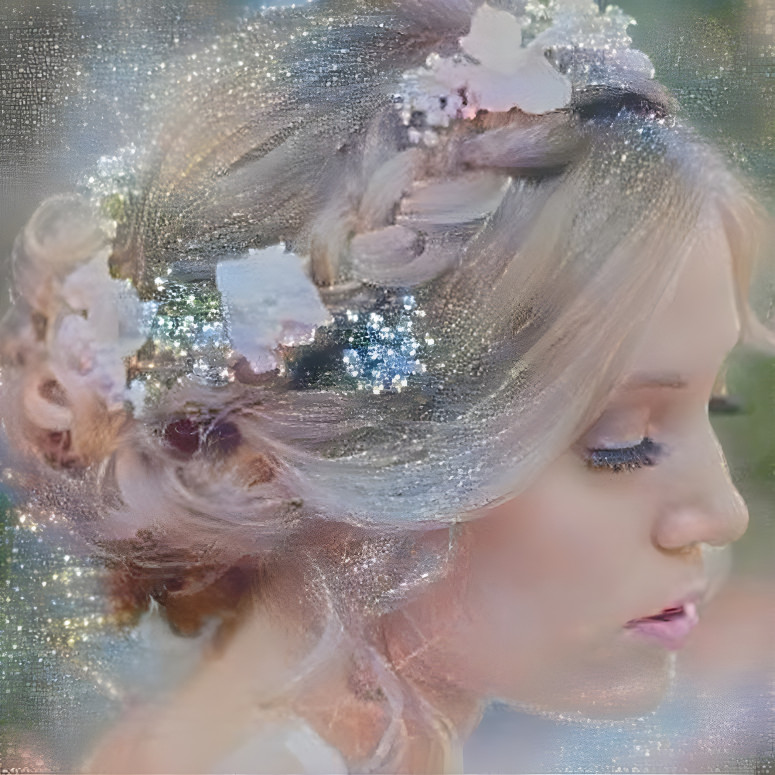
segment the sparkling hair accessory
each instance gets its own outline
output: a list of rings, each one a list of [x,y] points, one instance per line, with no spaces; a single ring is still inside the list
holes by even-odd
[[[131,404],[135,416],[142,415],[147,404],[185,377],[205,386],[225,385],[233,379],[233,366],[243,359],[256,376],[279,367],[277,349],[311,342],[316,328],[332,321],[303,260],[279,244],[216,262],[214,279],[182,283],[169,276],[155,278],[155,299],[143,302],[131,280],[113,277],[110,264],[115,223],[101,215],[85,200],[75,196],[50,199],[41,206],[18,241],[15,258],[17,303],[32,307],[32,325],[26,338],[30,353],[43,348],[51,379],[69,394],[90,394],[112,412]],[[71,423],[70,410],[30,393],[43,408],[49,430],[61,431]],[[36,319],[47,321],[40,334],[33,330]],[[50,278],[41,285],[40,276]]]

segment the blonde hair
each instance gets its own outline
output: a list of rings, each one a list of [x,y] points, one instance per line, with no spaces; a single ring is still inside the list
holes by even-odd
[[[534,117],[513,109],[453,123],[434,146],[412,145],[393,103],[402,71],[421,65],[430,52],[451,50],[468,28],[475,4],[460,0],[376,2],[323,3],[302,11],[271,12],[199,56],[201,74],[220,56],[222,64],[186,87],[173,71],[160,125],[137,167],[137,194],[128,199],[116,232],[78,196],[44,202],[18,240],[14,256],[15,304],[4,328],[4,417],[9,436],[27,462],[16,465],[38,508],[65,511],[111,559],[119,571],[121,594],[142,607],[150,596],[168,605],[181,632],[195,632],[205,614],[232,610],[266,578],[265,569],[298,545],[353,634],[445,568],[446,559],[413,554],[413,532],[476,517],[483,508],[524,489],[599,413],[653,309],[680,272],[704,213],[720,218],[734,255],[741,314],[750,339],[773,341],[747,306],[752,264],[764,220],[753,198],[715,152],[672,117],[672,99],[653,81],[623,89],[577,88],[571,108]],[[338,314],[393,304],[409,293],[422,313],[424,377],[402,392],[378,393],[314,380],[302,385],[283,375],[255,375],[235,363],[232,382],[213,388],[189,379],[173,384],[139,420],[125,405],[110,405],[95,387],[62,381],[51,334],[67,312],[57,291],[71,269],[107,249],[112,271],[152,299],[155,279],[171,267],[193,278],[211,278],[218,257],[282,242],[309,261],[309,270],[327,307]],[[335,567],[343,541],[355,541],[371,558],[369,581],[337,587]],[[342,356],[341,342],[324,332],[300,356],[327,363]],[[328,536],[315,558],[315,531]]]

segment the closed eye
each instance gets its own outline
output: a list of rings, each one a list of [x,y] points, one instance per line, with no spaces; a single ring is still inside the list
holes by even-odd
[[[611,471],[616,473],[635,470],[656,465],[659,459],[665,452],[664,446],[645,436],[638,444],[628,446],[616,447],[587,448],[583,454],[588,467],[597,470],[604,470]],[[743,403],[733,395],[717,394],[711,397],[708,403],[708,412],[713,415],[733,415],[743,412]]]
[[[646,436],[635,446],[588,449],[586,453],[586,461],[589,467],[598,470],[608,470],[616,472],[630,471],[649,466],[654,466],[664,451],[664,447]]]

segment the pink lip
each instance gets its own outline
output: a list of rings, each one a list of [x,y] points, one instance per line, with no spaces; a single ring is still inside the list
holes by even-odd
[[[625,626],[626,630],[634,636],[660,645],[669,650],[678,650],[683,647],[690,633],[699,622],[696,600],[688,600],[684,602],[672,605],[653,617],[647,617],[628,621]]]

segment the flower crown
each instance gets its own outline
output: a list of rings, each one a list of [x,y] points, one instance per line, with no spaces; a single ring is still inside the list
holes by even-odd
[[[532,1],[527,3],[521,16],[485,3],[479,7],[473,17],[469,34],[459,40],[459,51],[447,57],[432,52],[422,67],[406,71],[402,77],[402,90],[395,98],[411,143],[433,146],[439,141],[438,130],[448,127],[452,120],[474,118],[479,111],[506,112],[516,107],[524,113],[539,115],[569,107],[574,91],[592,87],[605,87],[637,91],[637,85],[654,77],[654,68],[646,55],[632,48],[627,29],[636,21],[611,5],[602,14],[596,3],[585,0],[550,0],[544,3]]]
[[[397,391],[425,377],[425,356],[435,341],[423,328],[423,312],[408,292],[372,292],[362,305],[332,313],[311,278],[309,259],[290,253],[282,243],[218,261],[211,279],[180,279],[170,270],[155,279],[152,300],[142,301],[131,281],[112,277],[109,268],[110,248],[122,203],[133,194],[133,148],[124,157],[104,158],[97,173],[83,185],[106,221],[99,227],[105,236],[100,250],[84,256],[52,284],[55,325],[47,332],[51,366],[60,384],[97,393],[110,409],[130,403],[136,416],[173,385],[186,378],[211,387],[232,382],[240,363],[256,377],[276,371],[291,376],[295,348],[312,343],[319,335],[338,361],[330,370],[342,384],[376,393]],[[452,121],[473,119],[479,111],[505,112],[515,108],[532,115],[568,108],[576,90],[594,86],[637,90],[637,84],[654,76],[649,58],[631,47],[627,29],[634,21],[613,6],[601,13],[595,3],[584,0],[529,0],[520,16],[485,3],[474,13],[469,33],[459,40],[459,51],[447,57],[432,52],[424,66],[404,72],[396,101],[410,142],[433,146]],[[44,213],[36,222],[62,223],[73,201],[48,206],[63,211],[54,219]]]
[[[421,352],[434,344],[431,339],[420,341],[413,325],[425,316],[411,294],[374,291],[366,303],[329,311],[311,277],[307,260],[289,251],[282,243],[220,260],[215,265],[213,278],[193,281],[176,278],[172,269],[155,279],[153,299],[143,301],[132,281],[113,276],[110,263],[116,223],[103,215],[105,199],[90,202],[76,195],[45,200],[22,233],[15,252],[16,291],[26,302],[17,311],[30,310],[25,348],[29,351],[43,350],[49,374],[68,394],[97,397],[109,412],[128,407],[139,418],[174,386],[188,380],[203,387],[221,387],[239,379],[282,378],[316,384],[305,364],[304,345],[311,345],[318,336],[334,354],[323,379],[373,393],[400,392],[411,377],[425,373]],[[72,418],[63,416],[47,419],[48,425],[67,427]],[[43,341],[35,330],[37,318],[47,321]]]
[[[62,386],[98,394],[108,409],[119,409],[128,402],[137,417],[164,390],[186,378],[203,385],[220,386],[232,381],[234,362],[241,359],[255,375],[273,371],[281,364],[277,349],[311,342],[318,327],[334,322],[304,267],[304,262],[281,244],[217,262],[215,282],[184,283],[168,278],[156,278],[157,295],[153,301],[142,301],[130,280],[117,279],[109,274],[109,248],[100,251],[53,285],[53,303],[60,309],[50,330],[48,347],[53,375]]]

